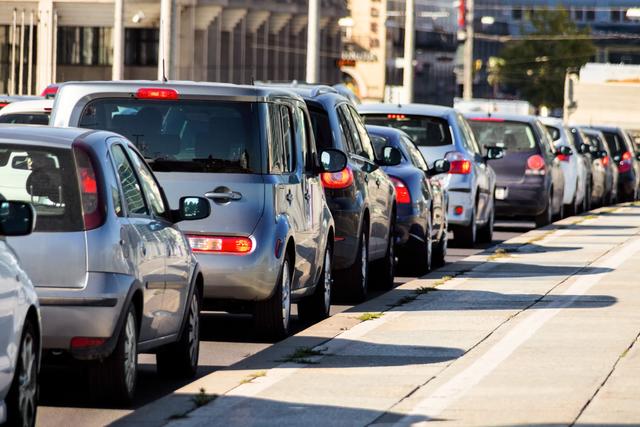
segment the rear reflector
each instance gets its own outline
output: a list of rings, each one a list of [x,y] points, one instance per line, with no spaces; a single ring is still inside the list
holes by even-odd
[[[543,157],[537,154],[530,156],[527,160],[527,169],[525,170],[525,174],[530,175],[546,175],[546,168],[545,161]]]
[[[218,253],[237,254],[242,255],[251,252],[253,247],[253,243],[251,239],[246,237],[211,236],[198,235],[187,235],[189,242],[194,253]]]
[[[328,189],[342,189],[347,188],[351,186],[353,182],[353,173],[350,167],[346,166],[342,171],[334,173],[325,172],[321,174],[321,180],[324,187]]]
[[[455,206],[454,209],[454,213],[457,215],[461,215],[464,211],[464,210],[463,206]]]
[[[136,98],[141,99],[171,100],[175,100],[178,99],[178,93],[175,89],[161,88],[140,88],[136,93]]]
[[[106,338],[86,337],[73,337],[71,340],[71,349],[84,349],[89,348],[98,347],[102,345],[106,342]]]
[[[396,202],[399,204],[411,204],[411,196],[409,190],[403,181],[395,177],[389,176],[394,185],[396,192]]]
[[[568,155],[562,154],[558,154],[557,157],[560,161],[569,162],[570,160],[570,156]]]
[[[89,230],[97,228],[102,225],[106,217],[104,207],[93,162],[86,148],[80,144],[74,144],[73,148],[76,164],[76,170],[78,182],[80,189],[82,208],[84,223],[84,229]]]

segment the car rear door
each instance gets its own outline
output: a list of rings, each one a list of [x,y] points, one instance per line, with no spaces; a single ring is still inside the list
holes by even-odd
[[[153,217],[152,213],[144,193],[140,178],[135,171],[134,165],[126,152],[125,145],[120,143],[111,145],[111,154],[119,183],[126,217],[125,221],[132,226],[126,228],[127,235],[123,236],[129,255],[133,261],[134,275],[143,283],[143,312],[141,317],[140,334],[140,341],[147,341],[158,337],[161,329],[163,306],[163,299],[165,291],[165,259],[167,255],[166,243],[161,236],[164,224]]]

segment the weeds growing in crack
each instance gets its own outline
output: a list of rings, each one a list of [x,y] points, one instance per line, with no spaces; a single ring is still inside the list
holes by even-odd
[[[359,320],[363,322],[380,318],[385,314],[381,312],[375,313],[366,312],[368,313],[364,313],[358,317]]]
[[[266,376],[266,371],[258,371],[260,372],[256,372],[249,375],[241,381],[241,384],[244,384],[252,382],[253,380],[257,378]]]
[[[198,394],[192,397],[192,401],[195,403],[196,407],[200,407],[205,405],[212,401],[218,397],[218,395],[214,394],[207,394],[205,388],[200,388]]]
[[[280,361],[281,362],[286,362],[304,364],[312,364],[319,363],[309,359],[309,357],[319,356],[323,356],[327,355],[325,352],[327,348],[314,349],[310,347],[298,347],[294,352]]]

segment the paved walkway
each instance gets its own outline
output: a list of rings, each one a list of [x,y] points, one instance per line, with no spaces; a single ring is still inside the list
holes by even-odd
[[[166,399],[140,411],[121,424],[163,424],[169,415],[170,426],[323,426],[410,425],[422,423],[471,426],[640,424],[640,238],[640,207],[604,208],[590,215],[569,218],[545,229],[536,230],[502,244],[492,255],[475,256],[453,265],[450,272],[406,283],[395,290],[348,313],[339,314],[275,346],[273,350],[199,380]]]

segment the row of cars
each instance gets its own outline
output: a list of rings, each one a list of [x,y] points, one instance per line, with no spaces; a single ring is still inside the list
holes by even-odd
[[[590,148],[592,130],[561,130],[567,141],[554,143],[545,126],[535,117],[464,116],[452,108],[418,105],[357,105],[330,87],[297,85],[241,86],[183,82],[72,82],[60,85],[54,101],[34,101],[22,115],[17,104],[0,111],[0,120],[15,125],[0,128],[0,195],[23,208],[7,210],[7,221],[23,224],[22,233],[6,231],[8,278],[21,271],[21,284],[9,288],[32,295],[0,350],[8,356],[0,417],[33,422],[40,351],[48,361],[71,357],[88,369],[94,394],[127,404],[135,393],[138,352],[155,353],[159,374],[194,376],[198,361],[200,309],[253,313],[256,330],[277,339],[290,333],[292,303],[298,305],[298,317],[312,322],[327,317],[335,295],[357,303],[365,298],[370,286],[391,289],[397,266],[419,275],[444,262],[450,229],[461,246],[491,241],[495,216],[527,216],[545,225],[567,205],[577,206],[601,188],[593,165],[605,163],[604,151],[615,166],[627,160],[625,153],[616,161],[602,136],[597,150]],[[562,170],[580,156],[590,156],[592,185],[567,197],[570,175]],[[20,372],[22,348],[31,348],[30,375]],[[15,124],[42,121],[43,113],[49,126],[29,127]],[[602,194],[610,197],[614,183],[609,186]],[[588,175],[575,172],[576,183]]]

